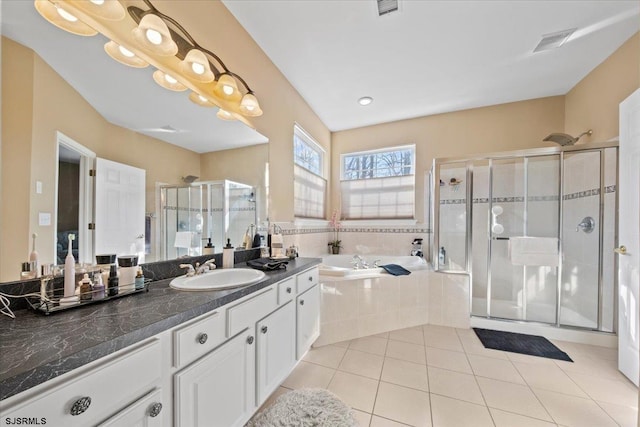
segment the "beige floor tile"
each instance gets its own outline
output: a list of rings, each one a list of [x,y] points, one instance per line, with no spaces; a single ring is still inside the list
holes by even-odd
[[[521,384],[525,384],[525,382],[512,363],[508,360],[502,360],[476,355],[467,355],[473,371],[476,376],[485,377],[505,381]]]
[[[404,424],[374,415],[372,417],[370,426],[373,427],[399,427],[406,426],[406,424]]]
[[[310,349],[304,357],[303,360],[331,368],[337,368],[346,352],[346,348],[333,345],[319,347]]]
[[[388,339],[389,335],[389,332],[382,332],[384,333],[380,333],[372,335],[370,336],[374,337],[383,338]]]
[[[348,341],[344,341],[338,342],[331,344],[331,345],[339,347],[348,348],[350,344],[350,340]]]
[[[533,356],[524,354],[509,352],[505,352],[505,354],[510,361],[515,362],[543,365],[551,366],[555,366],[554,360],[549,358],[543,357]]]
[[[490,412],[496,427],[556,427],[555,423],[545,421],[503,411],[498,409],[490,408]]]
[[[617,360],[618,356],[617,348],[612,348],[592,345],[577,343],[571,343],[571,351],[577,352],[588,356],[593,358],[597,358],[609,360]]]
[[[566,374],[583,390],[594,400],[637,408],[638,402],[638,389],[627,380],[620,381],[588,375],[570,372]]]
[[[533,388],[538,388],[581,397],[588,398],[587,394],[563,371],[555,364],[549,365],[514,362],[516,368],[529,386]]]
[[[618,380],[626,380],[626,377],[617,369],[617,361],[596,358],[592,358],[581,354],[572,356],[573,362],[569,362],[557,360],[553,362],[565,372],[571,372],[582,373],[600,377],[608,378]]]
[[[532,391],[528,386],[485,378],[478,377],[477,380],[483,395],[487,404],[490,408],[494,408],[535,418],[547,421],[553,421]]]
[[[327,388],[333,376],[336,371],[333,369],[307,362],[301,361],[292,372],[285,380],[282,385],[285,387],[292,389],[305,388]]]
[[[424,342],[426,346],[437,348],[462,352],[464,351],[462,344],[458,336],[455,332],[455,329],[451,328],[452,332],[443,333],[426,331],[424,333]]]
[[[377,391],[378,381],[360,376],[338,371],[335,374],[327,389],[340,397],[345,403],[351,407],[365,412],[372,413]]]
[[[638,423],[638,409],[632,407],[614,404],[606,402],[597,402],[600,407],[604,409],[606,413],[614,419],[620,426],[625,427],[637,427]]]
[[[426,349],[427,361],[427,365],[450,370],[471,374],[473,373],[466,354],[460,352],[427,347]]]
[[[280,386],[267,398],[263,404],[259,409],[259,411],[262,411],[266,409],[273,404],[278,397],[290,391],[291,391],[291,389]]]
[[[493,427],[494,425],[487,407],[483,405],[478,405],[442,396],[431,394],[431,407],[434,427]]]
[[[371,415],[372,414],[361,411],[354,409],[353,410],[354,416],[356,420],[356,421],[360,427],[369,427],[371,419]]]
[[[470,343],[470,342],[466,340],[462,342],[463,349],[465,353],[498,359],[505,360],[509,360],[507,356],[506,352],[486,348],[481,344]]]
[[[470,375],[432,367],[428,367],[430,393],[441,395],[482,405],[485,404],[482,394],[473,375]]]
[[[381,378],[382,381],[420,390],[429,391],[428,383],[427,370],[425,365],[387,357],[384,362]]]
[[[424,345],[424,339],[422,327],[418,327],[414,328],[408,328],[390,332],[388,339],[398,341],[407,342],[420,345]]]
[[[385,354],[388,340],[384,338],[377,337],[368,337],[360,338],[352,340],[349,346],[350,349],[356,350],[379,355],[383,356]]]
[[[555,422],[563,426],[572,427],[612,427],[617,425],[610,416],[592,400],[545,390],[533,389],[536,395],[551,415]]]
[[[435,334],[452,335],[454,334],[457,335],[457,329],[453,327],[438,325],[427,324],[422,326],[423,330],[427,333]]]
[[[425,347],[419,345],[397,341],[390,340],[387,346],[386,356],[412,362],[426,365]]]
[[[418,427],[431,426],[431,419],[429,398],[429,394],[425,392],[383,382],[380,383],[374,409],[373,414],[396,421]]]
[[[338,368],[338,370],[379,380],[384,360],[385,357],[364,352],[348,349],[341,363]]]

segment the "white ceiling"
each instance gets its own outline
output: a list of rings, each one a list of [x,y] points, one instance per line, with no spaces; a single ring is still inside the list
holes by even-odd
[[[135,69],[120,64],[108,57],[103,48],[107,40],[101,35],[90,37],[77,36],[61,30],[44,20],[35,9],[31,0],[5,0],[1,2],[1,31],[3,35],[31,48],[68,82],[109,122],[200,153],[235,148],[267,142],[267,138],[240,122],[222,121],[216,117],[217,109],[200,107],[188,100],[187,92],[171,92],[158,86],[152,79],[153,68]],[[175,133],[162,132],[157,129],[169,126],[179,131]]]
[[[332,131],[464,109],[555,95],[563,95],[640,28],[640,1],[484,1],[436,1],[400,0],[400,12],[378,17],[375,0],[305,1],[279,0],[222,0],[227,7]],[[532,53],[541,36],[571,28],[578,29],[563,47],[550,51]],[[356,101],[364,96],[373,96],[374,102],[365,108]]]

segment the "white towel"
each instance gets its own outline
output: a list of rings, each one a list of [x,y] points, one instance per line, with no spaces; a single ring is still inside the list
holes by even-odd
[[[175,238],[174,247],[179,248],[190,248],[194,247],[193,243],[194,237],[197,234],[194,232],[176,232]]]
[[[538,266],[545,266],[558,267],[558,238],[528,237],[511,237],[509,240],[509,258],[513,265]]]

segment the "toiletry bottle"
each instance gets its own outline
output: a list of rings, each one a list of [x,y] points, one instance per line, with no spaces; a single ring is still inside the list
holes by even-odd
[[[109,297],[118,295],[119,279],[117,273],[117,265],[110,265],[110,271],[107,288],[108,288],[107,293]]]
[[[90,301],[92,298],[92,284],[88,274],[86,273],[85,273],[81,282],[80,283],[80,300],[83,301]]]
[[[211,238],[208,238],[208,242],[204,247],[202,253],[204,255],[213,255],[214,253],[215,248],[212,244]]]
[[[228,237],[226,246],[223,249],[223,268],[233,268],[234,264],[234,249],[230,242],[230,240]]]
[[[444,247],[440,247],[439,252],[439,256],[438,260],[439,266],[445,266],[446,262],[446,252]]]
[[[68,234],[68,253],[65,259],[64,276],[64,298],[73,298],[75,295],[75,259],[72,253],[72,243],[75,238],[75,234]]]
[[[103,299],[105,296],[105,287],[104,285],[102,271],[98,271],[98,272],[94,274],[94,280],[95,282],[93,286],[93,299],[96,300]]]
[[[141,267],[139,267],[135,278],[135,288],[136,290],[143,289],[144,287],[144,279],[143,272]]]

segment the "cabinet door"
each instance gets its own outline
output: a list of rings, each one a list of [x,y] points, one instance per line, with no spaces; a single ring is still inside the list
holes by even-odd
[[[163,416],[162,411],[163,407],[162,400],[162,389],[156,389],[120,412],[103,423],[98,427],[118,427],[122,426],[133,427],[161,427],[163,424]]]
[[[225,427],[242,426],[255,409],[255,338],[252,332],[245,331],[178,373],[174,377],[175,420],[178,427]]]
[[[301,359],[318,337],[320,332],[320,295],[319,291],[320,285],[316,285],[296,298],[297,318],[297,359]]]
[[[256,324],[257,348],[257,372],[258,404],[262,403],[278,386],[288,375],[295,364],[295,310],[293,300],[286,304]]]

